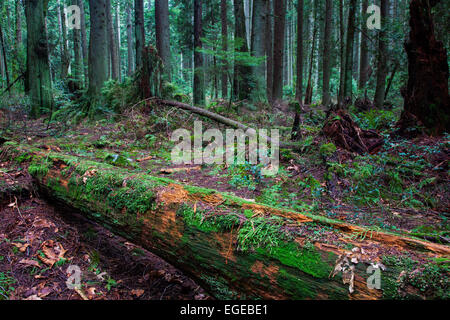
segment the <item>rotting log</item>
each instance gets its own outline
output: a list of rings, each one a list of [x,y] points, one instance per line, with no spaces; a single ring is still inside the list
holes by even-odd
[[[298,212],[266,206],[213,190],[183,185],[167,178],[154,177],[139,171],[130,171],[105,164],[31,147],[15,145],[2,154],[11,160],[25,152],[33,156],[27,170],[35,179],[41,191],[50,197],[73,207],[131,241],[157,254],[195,279],[217,299],[377,299],[394,297],[400,273],[390,272],[383,273],[383,283],[390,283],[389,289],[369,289],[367,285],[367,266],[382,263],[380,253],[395,250],[425,259],[438,258],[447,260],[450,256],[450,247],[393,234],[375,231],[314,215],[308,212]],[[325,228],[338,239],[336,244],[325,239],[311,241],[302,227],[308,224]],[[357,239],[354,234],[366,235]],[[415,289],[408,286],[409,293]],[[262,237],[258,230],[265,232]]]

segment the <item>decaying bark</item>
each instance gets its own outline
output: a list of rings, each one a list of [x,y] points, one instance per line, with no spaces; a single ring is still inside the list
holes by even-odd
[[[408,129],[415,125],[423,125],[433,134],[441,134],[445,131],[449,132],[450,128],[450,101],[448,87],[449,68],[447,62],[447,53],[441,41],[437,41],[435,37],[431,12],[431,8],[437,4],[440,0],[412,0],[410,3],[410,27],[411,29],[409,39],[405,46],[408,57],[408,71],[409,75],[407,88],[404,94],[404,111],[399,122],[401,134],[408,133]]]
[[[425,257],[449,257],[450,247],[390,234],[369,230],[337,221],[315,216],[307,212],[303,213],[269,207],[212,190],[182,185],[170,179],[150,176],[143,172],[130,174],[127,170],[104,164],[26,146],[20,146],[6,153],[14,157],[25,152],[33,154],[33,161],[28,170],[44,193],[53,198],[82,211],[86,216],[107,226],[113,231],[157,254],[196,279],[201,285],[217,298],[229,299],[377,299],[388,297],[382,289],[369,289],[366,283],[368,266],[380,263],[379,250],[393,247]],[[273,226],[273,221],[279,221],[279,232],[289,236],[277,240],[277,244],[268,249],[267,245],[255,246],[248,250],[241,250],[242,228]],[[334,231],[342,243],[338,246],[323,240],[309,242],[303,224],[312,223]],[[363,234],[369,231],[371,235],[359,240],[350,236],[356,233]],[[386,274],[384,279],[396,281],[398,275]]]
[[[384,143],[384,139],[374,130],[363,130],[352,120],[350,116],[345,110],[340,109],[335,112],[331,112],[327,119],[323,128],[323,133],[328,137],[332,139],[335,144],[347,150],[361,154],[366,153],[373,153],[378,151]]]

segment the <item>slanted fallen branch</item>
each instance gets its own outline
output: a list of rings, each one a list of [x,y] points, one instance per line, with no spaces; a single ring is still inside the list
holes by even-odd
[[[228,299],[376,299],[391,297],[388,290],[369,289],[367,285],[367,267],[381,262],[380,254],[395,249],[425,259],[450,256],[450,247],[415,239],[368,229],[313,215],[308,212],[298,212],[276,208],[252,202],[213,190],[183,185],[170,179],[151,176],[143,172],[130,173],[124,169],[71,156],[26,146],[18,146],[15,151],[9,150],[8,155],[12,160],[19,154],[27,153],[34,155],[28,169],[43,193],[83,212],[90,218],[100,222],[115,232],[155,253],[193,277],[207,290],[217,298]],[[333,237],[312,241],[308,233],[307,225],[327,228],[327,233],[332,232]],[[385,273],[383,281],[397,282],[399,273]],[[346,267],[342,268],[342,261],[346,261]]]
[[[201,116],[206,117],[210,119],[230,127],[237,129],[247,130],[250,129],[256,129],[244,124],[234,120],[225,117],[213,112],[197,107],[187,104],[175,101],[157,100],[158,103],[163,105],[170,106],[182,109],[188,111],[192,112]],[[296,149],[302,147],[298,143],[290,142],[286,142],[280,141],[280,147],[285,148]],[[269,143],[273,140],[269,137],[265,137]]]

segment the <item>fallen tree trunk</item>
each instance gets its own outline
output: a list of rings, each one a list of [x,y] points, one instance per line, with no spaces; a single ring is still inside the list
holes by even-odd
[[[157,100],[158,103],[163,105],[170,106],[182,109],[199,115],[236,129],[248,130],[249,129],[256,129],[249,126],[228,118],[207,110],[187,104],[175,101],[161,100]],[[302,146],[297,143],[293,142],[283,142],[281,141],[279,145],[283,148],[289,148],[296,149]],[[268,142],[272,142],[272,138],[265,136]]]
[[[375,299],[395,297],[395,290],[388,286],[370,290],[367,285],[367,268],[372,265],[381,266],[383,252],[399,251],[423,259],[450,257],[449,247],[415,239],[367,229],[303,212],[302,213],[266,206],[208,189],[182,185],[169,179],[151,176],[143,172],[131,172],[113,166],[25,146],[6,149],[3,156],[12,159],[24,153],[34,155],[28,169],[42,192],[55,199],[82,211],[89,217],[100,222],[113,231],[155,253],[196,279],[204,288],[219,299]],[[333,234],[332,238],[323,237],[320,241],[311,239],[308,228],[324,229]],[[401,270],[389,270],[382,273],[382,281],[396,285]],[[414,288],[408,287],[408,293],[414,292]]]

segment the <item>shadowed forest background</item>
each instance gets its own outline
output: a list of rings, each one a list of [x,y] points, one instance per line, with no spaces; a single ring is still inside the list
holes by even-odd
[[[450,2],[442,0],[16,0],[0,1],[0,299],[328,299],[449,299],[450,228],[448,223],[450,138],[449,59]],[[273,178],[261,175],[262,163],[250,163],[247,149],[245,164],[174,165],[170,155],[176,143],[169,138],[176,128],[194,129],[194,121],[202,120],[204,129],[278,129],[280,133],[280,170]],[[68,264],[79,265],[84,274],[82,289],[68,290],[65,285]],[[368,265],[383,269],[382,288],[370,289],[364,284]]]

